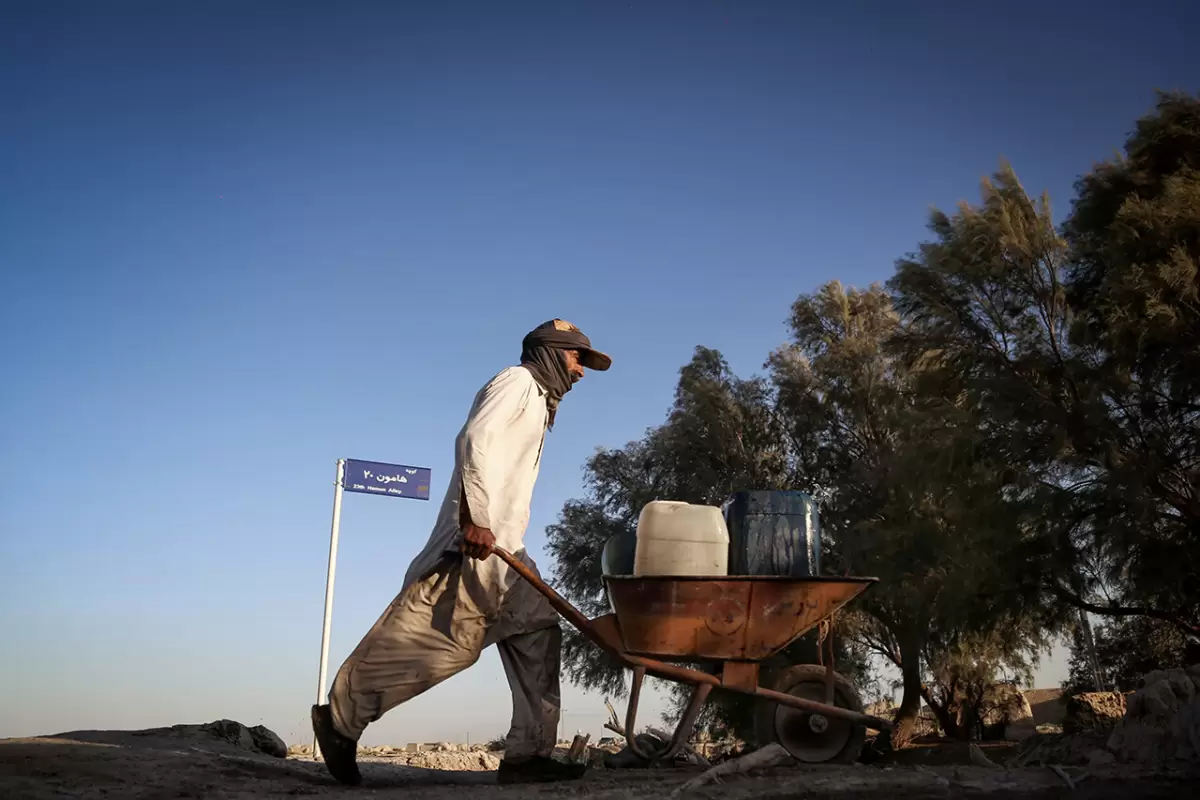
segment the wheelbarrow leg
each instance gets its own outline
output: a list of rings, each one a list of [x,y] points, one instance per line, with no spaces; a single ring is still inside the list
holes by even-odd
[[[675,732],[671,742],[666,751],[656,756],[655,759],[665,761],[673,759],[687,744],[695,725],[713,687],[711,684],[701,683],[694,686],[693,693],[688,706]]]
[[[637,741],[635,731],[636,715],[642,686],[647,670],[643,667],[634,667],[632,671],[632,679],[625,723],[625,735],[630,750],[637,756],[645,761],[650,761],[653,757],[642,751]]]
[[[643,761],[652,762],[673,759],[687,744],[694,727],[713,687],[710,683],[699,683],[694,685],[693,693],[686,710],[670,742],[664,750],[647,754],[638,742],[635,734],[636,718],[641,689],[646,673],[645,667],[634,667],[625,724],[625,736],[630,750]]]

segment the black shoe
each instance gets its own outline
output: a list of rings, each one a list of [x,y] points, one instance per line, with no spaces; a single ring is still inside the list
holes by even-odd
[[[542,783],[580,780],[586,775],[587,765],[562,762],[546,756],[535,756],[529,759],[511,763],[507,758],[501,761],[498,773],[498,784]]]
[[[313,705],[311,711],[313,729],[326,767],[332,776],[342,784],[353,786],[360,784],[362,779],[356,762],[357,742],[342,735],[334,728],[330,705]]]

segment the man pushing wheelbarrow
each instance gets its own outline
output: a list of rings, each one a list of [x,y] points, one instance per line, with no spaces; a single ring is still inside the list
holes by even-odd
[[[553,760],[560,712],[561,633],[558,614],[545,597],[500,559],[489,558],[495,546],[503,547],[534,575],[537,568],[522,546],[545,435],[553,426],[559,403],[588,369],[606,371],[612,363],[576,326],[557,318],[534,329],[523,339],[520,365],[502,370],[479,391],[456,441],[454,472],[429,542],[408,568],[401,591],[338,670],[326,704],[312,706],[313,728],[328,771],[339,781],[352,786],[362,782],[356,759],[357,743],[367,726],[388,711],[473,665],[486,647],[496,644],[513,694],[513,716],[498,777],[500,783],[546,782],[581,779],[586,767]]]

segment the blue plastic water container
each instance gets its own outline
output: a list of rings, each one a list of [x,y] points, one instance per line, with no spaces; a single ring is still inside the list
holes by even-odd
[[[601,555],[602,575],[607,576],[633,575],[637,542],[636,535],[630,532],[615,535],[606,542]]]
[[[741,491],[731,496],[723,506],[730,537],[729,575],[761,575],[798,577],[814,577],[820,574],[821,539],[818,509],[811,497],[800,491]]]

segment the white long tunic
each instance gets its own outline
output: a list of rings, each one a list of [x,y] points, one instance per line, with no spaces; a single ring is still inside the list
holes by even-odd
[[[460,498],[465,494],[471,522],[494,532],[497,546],[516,553],[524,549],[523,538],[528,524],[531,498],[538,473],[548,414],[545,393],[529,371],[522,367],[510,367],[500,372],[477,393],[465,424],[456,439],[455,466],[439,515],[427,544],[411,564],[405,577],[404,588],[427,575],[447,552],[458,552],[462,537],[460,526]],[[502,598],[518,577],[496,556],[482,562],[466,558],[464,577],[473,574],[482,593],[486,613],[498,615]]]

